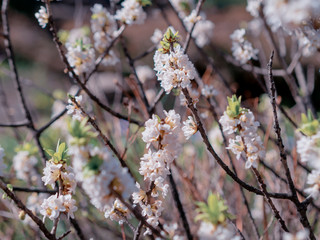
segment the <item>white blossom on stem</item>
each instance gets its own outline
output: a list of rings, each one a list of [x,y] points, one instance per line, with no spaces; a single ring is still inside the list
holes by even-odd
[[[48,22],[49,18],[49,16],[45,7],[41,6],[38,12],[36,14],[35,12],[35,17],[36,17],[38,21],[40,26],[43,28],[45,28]]]
[[[194,121],[193,117],[192,116],[188,116],[188,119],[185,121],[183,123],[184,126],[182,128],[183,133],[187,140],[193,135],[197,132],[198,128],[197,130],[197,125]]]

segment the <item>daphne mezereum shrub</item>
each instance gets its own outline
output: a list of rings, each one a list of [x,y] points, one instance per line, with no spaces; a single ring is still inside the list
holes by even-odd
[[[0,85],[0,183],[2,197],[0,207],[0,238],[17,239],[173,239],[225,240],[254,239],[314,240],[320,237],[320,146],[319,99],[320,0],[247,0],[247,5],[231,5],[221,10],[212,2],[188,0],[154,0],[92,1],[45,0],[29,3],[33,18],[22,15],[9,0],[3,0],[1,16],[3,46]],[[35,55],[60,58],[42,62],[40,67],[24,53],[31,51]]]

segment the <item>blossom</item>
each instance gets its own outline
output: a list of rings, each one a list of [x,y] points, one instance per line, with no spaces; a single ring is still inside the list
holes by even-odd
[[[154,72],[149,66],[145,65],[143,66],[137,66],[136,70],[139,80],[143,83],[144,83],[149,79],[151,79],[155,77]]]
[[[35,172],[34,168],[38,161],[35,156],[30,155],[28,151],[20,151],[14,156],[13,161],[13,167],[17,174],[17,177],[26,181],[30,179],[33,174],[35,174]]]
[[[79,109],[77,105],[70,99],[68,99],[68,105],[66,106],[67,112],[67,114],[71,115],[72,113],[72,118],[81,121],[83,118],[81,109]],[[82,95],[78,96],[75,96],[75,101],[79,104],[81,104],[82,100]]]
[[[58,194],[56,194],[51,196],[47,199],[45,199],[41,205],[41,208],[40,213],[44,216],[44,220],[47,217],[52,220],[58,218],[61,212],[65,212],[66,210],[66,209],[63,203],[63,197],[62,195],[58,196]]]
[[[223,226],[221,225],[215,226],[212,224],[208,222],[206,222],[202,221],[199,229],[197,233],[199,240],[238,240],[242,239],[240,237],[235,235],[233,231],[228,228],[227,226]]]
[[[113,16],[108,12],[106,8],[105,8],[100,4],[94,4],[94,5],[91,9],[92,14],[91,19],[91,28],[93,33],[99,32],[103,32],[107,33],[111,35],[117,29],[116,24],[116,22]]]
[[[208,20],[206,20],[206,17],[204,13],[201,14],[201,16],[196,16],[196,10],[194,10],[190,13],[191,14],[183,19],[183,20],[185,24],[188,31],[190,31],[194,23],[196,25],[195,26],[192,33],[192,37],[195,38],[196,43],[198,47],[203,47],[210,42],[210,40],[213,35],[214,23]]]
[[[35,12],[35,17],[36,17],[38,21],[40,26],[43,28],[45,28],[49,20],[49,16],[45,7],[41,6],[38,12],[36,14]]]
[[[246,10],[254,17],[258,17],[259,15],[259,10],[261,6],[262,0],[247,0],[247,5]]]
[[[124,23],[129,25],[134,24],[140,24],[144,22],[146,18],[146,14],[143,10],[141,5],[140,5],[139,1],[135,0],[126,0],[121,4],[122,8],[116,12],[115,17],[118,20]]]
[[[193,135],[197,132],[197,125],[194,121],[192,117],[193,116],[189,116],[187,120],[183,122],[184,127],[183,125],[182,130],[187,140]]]
[[[157,28],[153,31],[155,32],[153,34],[150,38],[150,39],[153,44],[157,44],[158,45],[163,37],[163,34],[161,30]]]
[[[305,192],[311,196],[315,199],[319,196],[320,184],[320,170],[312,170],[312,172],[308,174],[307,180],[307,184],[311,185],[311,186],[305,189]]]
[[[44,177],[43,175],[42,180],[43,181],[45,185],[51,185],[52,188],[54,188],[55,184],[56,181],[60,178],[61,174],[61,172],[62,164],[57,164],[53,163],[50,161],[46,161],[46,166],[43,170]]]
[[[93,48],[88,44],[84,44],[82,40],[83,39],[81,39],[73,43],[70,43],[66,44],[67,49],[67,53],[66,56],[68,61],[70,65],[74,70],[75,74],[79,76],[88,72],[92,71],[95,65],[95,52]]]
[[[73,200],[71,194],[66,194],[68,195],[60,195],[61,200],[63,203],[63,207],[64,205],[65,211],[63,212],[67,213],[67,217],[70,218],[68,217],[74,218],[74,212],[77,211],[78,208],[75,206],[76,202],[74,199]]]
[[[256,163],[259,158],[263,158],[265,156],[265,152],[262,140],[261,139],[257,132],[259,126],[259,122],[255,121],[255,118],[253,114],[249,109],[241,108],[240,105],[240,101],[236,102],[239,104],[238,109],[238,116],[232,116],[227,112],[229,111],[231,98],[228,98],[229,104],[227,111],[225,111],[223,115],[219,121],[222,126],[223,131],[230,135],[234,133],[238,133],[236,137],[229,139],[229,144],[227,148],[231,150],[236,155],[238,160],[239,160],[242,153],[245,153],[247,160],[244,168],[256,167],[258,165]]]
[[[303,162],[307,162],[314,168],[318,170],[320,170],[320,164],[318,160],[320,155],[320,149],[319,145],[320,141],[320,131],[317,132],[317,133],[311,136],[302,136],[297,142],[297,152],[300,154],[302,163]]]
[[[211,85],[206,85],[206,84],[202,87],[201,92],[201,93],[204,97],[209,98],[217,95],[218,93],[218,91]]]
[[[195,78],[196,74],[196,71],[193,65],[189,60],[188,56],[183,53],[183,49],[179,45],[174,48],[174,51],[169,51],[171,52],[165,54],[157,50],[154,56],[154,65],[155,65],[154,69],[157,73],[156,74],[161,86],[165,90],[167,94],[174,88],[178,87],[185,88],[189,86],[191,80]]]
[[[283,236],[283,240],[305,240],[309,239],[309,231],[306,229],[302,229],[304,230],[301,230],[294,234],[290,233],[284,232]]]
[[[124,220],[123,217],[127,218],[127,219],[131,217],[130,213],[127,207],[118,199],[116,199],[113,204],[112,207],[107,207],[106,211],[105,212],[105,216],[106,218],[110,218],[111,220],[119,222],[119,224],[122,224]]]

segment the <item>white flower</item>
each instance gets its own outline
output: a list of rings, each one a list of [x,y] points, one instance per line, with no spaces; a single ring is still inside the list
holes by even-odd
[[[218,95],[218,91],[211,85],[207,85],[205,84],[201,90],[201,94],[205,97],[208,98]]]
[[[192,37],[195,38],[195,39],[197,46],[202,47],[209,43],[213,35],[214,23],[208,20],[206,20],[206,17],[204,13],[201,14],[201,16],[196,17],[196,10],[193,10],[190,15],[184,18],[184,22],[188,30],[189,31],[190,31],[194,23],[196,23],[192,33]]]
[[[155,64],[154,70],[157,71],[157,75],[158,79],[161,83],[159,84],[163,87],[167,94],[174,88],[179,87],[186,88],[190,85],[190,81],[195,78],[196,74],[195,69],[193,65],[189,60],[188,56],[183,53],[183,49],[180,48],[180,45],[177,45],[171,53],[164,54],[158,51],[157,50],[154,56],[154,66]]]
[[[247,169],[252,166],[256,168],[258,159],[265,157],[265,152],[264,148],[263,143],[260,137],[257,133],[258,126],[261,125],[255,119],[253,113],[248,109],[241,108],[243,109],[238,116],[232,119],[225,111],[223,115],[219,121],[221,124],[224,132],[227,132],[227,134],[230,134],[239,132],[235,139],[231,138],[229,140],[229,146],[226,148],[231,150],[236,155],[238,160],[239,160],[242,153],[246,154],[246,160],[245,168]]]
[[[131,217],[130,213],[127,207],[118,199],[116,199],[113,204],[111,208],[109,207],[108,206],[105,213],[105,217],[108,218],[112,219],[111,220],[119,222],[119,224],[122,224],[124,220],[124,217],[128,219]]]
[[[302,163],[303,162],[308,162],[309,165],[318,170],[320,170],[320,163],[318,159],[319,159],[320,155],[320,145],[319,147],[320,139],[320,131],[318,131],[315,135],[311,136],[302,136],[297,142],[297,152],[300,154]]]
[[[109,34],[110,35],[117,29],[115,20],[113,16],[108,12],[106,8],[105,8],[100,4],[94,4],[94,5],[91,9],[92,13],[91,20],[91,28],[93,33],[100,32],[104,32]]]
[[[309,174],[308,175],[307,180],[307,184],[311,185],[311,187],[305,189],[305,192],[311,196],[315,199],[317,199],[319,195],[320,185],[320,171],[318,170],[311,170],[313,171]]]
[[[43,170],[43,174],[42,181],[43,181],[45,185],[46,185],[50,184],[53,189],[55,185],[55,181],[56,181],[60,178],[61,172],[62,164],[55,164],[50,161],[46,161],[46,166]]]
[[[81,108],[80,110],[75,103],[70,99],[68,99],[68,105],[66,106],[67,112],[67,114],[72,115],[72,118],[77,120],[80,121],[83,119]],[[81,104],[82,100],[82,95],[78,96],[75,96],[75,101],[79,104]]]
[[[142,7],[137,0],[126,0],[121,4],[122,8],[116,12],[115,17],[118,20],[124,23],[129,25],[134,24],[141,24],[145,21],[146,17],[146,13],[143,11]]]
[[[68,195],[60,195],[59,198],[61,198],[62,203],[65,209],[65,211],[63,212],[67,213],[67,214],[68,219],[69,217],[74,218],[74,213],[78,208],[75,206],[76,202],[72,197],[71,194],[66,194]]]
[[[259,10],[261,6],[262,0],[247,0],[247,5],[246,10],[254,17],[258,17],[259,15]]]
[[[163,34],[161,30],[157,28],[154,31],[154,32],[150,39],[152,43],[156,44],[154,45],[159,45],[159,44],[163,37]]]
[[[155,77],[154,71],[148,66],[146,65],[142,66],[137,66],[136,71],[140,81],[143,83],[145,83],[147,80],[152,79]]]
[[[309,231],[306,229],[304,229],[299,231],[295,234],[284,232],[283,236],[283,240],[308,240],[309,238]]]
[[[95,52],[93,48],[88,44],[84,44],[82,40],[83,39],[81,39],[74,43],[70,43],[66,45],[67,49],[67,59],[70,65],[74,70],[75,74],[79,76],[83,74],[91,72],[94,68],[95,64]]]
[[[36,156],[30,156],[29,152],[27,151],[20,151],[14,156],[13,161],[13,167],[17,174],[17,177],[21,179],[26,181],[30,180],[32,176],[36,173],[34,169],[34,168],[38,161],[37,160],[35,157]]]
[[[193,135],[197,132],[197,125],[194,121],[193,117],[191,116],[189,116],[187,120],[183,122],[184,127],[183,125],[182,130],[187,140]]]
[[[66,209],[64,205],[63,204],[63,196],[59,196],[58,198],[58,194],[56,194],[51,196],[47,199],[45,199],[41,205],[41,208],[40,213],[44,216],[44,220],[47,217],[52,220],[53,220],[59,217],[60,213],[66,211]]]
[[[243,29],[236,29],[230,36],[231,40],[234,42],[239,43],[243,43],[245,41],[244,37],[246,32],[245,29],[241,28]]]
[[[49,16],[48,15],[45,7],[41,6],[38,12],[36,14],[35,12],[35,17],[36,17],[38,21],[40,26],[43,28],[45,28],[48,22],[49,18]]]
[[[216,227],[212,224],[208,222],[201,222],[200,228],[199,229],[197,233],[199,240],[240,240],[240,237],[236,236],[235,235],[233,231],[231,230],[226,226],[219,225]]]

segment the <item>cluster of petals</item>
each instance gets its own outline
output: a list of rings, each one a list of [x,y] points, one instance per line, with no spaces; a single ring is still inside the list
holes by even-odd
[[[115,20],[116,19],[128,25],[137,24],[143,24],[146,18],[146,14],[143,9],[139,1],[135,0],[126,0],[122,2],[122,8],[116,12],[115,16]]]
[[[41,6],[38,12],[36,14],[35,12],[35,17],[36,17],[38,21],[40,26],[43,28],[45,28],[48,22],[49,16],[45,7]]]
[[[180,153],[181,145],[178,138],[181,132],[180,115],[173,110],[168,111],[170,112],[164,111],[166,117],[163,120],[153,114],[152,119],[147,120],[145,124],[145,129],[142,133],[142,140],[147,144],[146,147],[148,151],[141,159],[139,173],[144,176],[144,180],[148,180],[155,183],[150,195],[155,198],[159,196],[159,192],[161,192],[164,199],[168,192],[169,185],[165,183],[166,176],[170,174],[170,165],[179,154]],[[155,227],[159,224],[159,218],[163,209],[163,200],[157,200],[150,202],[146,192],[142,190],[138,182],[136,185],[139,190],[133,193],[132,197],[134,204],[138,204],[142,209],[142,215],[146,217],[148,223]],[[148,228],[144,234],[149,234],[152,232]],[[158,150],[156,151],[151,150],[153,145]]]
[[[306,229],[302,229],[304,230],[301,230],[295,233],[296,234],[285,232],[283,234],[283,240],[305,240],[309,239],[309,231]]]
[[[183,19],[183,20],[188,31],[190,31],[193,25],[195,24],[195,26],[192,33],[192,37],[195,38],[196,43],[198,47],[203,47],[209,43],[213,35],[214,23],[209,20],[206,20],[206,16],[203,12],[200,17],[196,15],[196,10],[194,10],[190,13],[191,14]]]
[[[58,193],[56,194],[51,196],[43,201],[40,212],[44,217],[44,219],[47,217],[52,220],[54,220],[59,217],[61,213],[63,213],[67,214],[68,219],[69,217],[74,218],[74,212],[78,209],[75,205],[75,201],[70,194],[64,195],[58,195]]]
[[[23,180],[28,181],[32,176],[37,175],[35,168],[34,168],[38,161],[36,157],[32,155],[27,151],[19,151],[13,158],[13,167],[16,172],[18,178]]]
[[[234,231],[232,230],[227,226],[220,225],[216,226],[215,226],[209,222],[206,222],[202,221],[199,229],[197,233],[199,240],[239,240],[241,239],[239,236],[235,235]]]
[[[201,90],[201,93],[204,97],[209,98],[213,97],[214,96],[218,95],[218,91],[211,85],[209,85],[205,84],[205,86],[204,84]]]
[[[91,20],[91,29],[93,34],[94,44],[95,49],[99,54],[103,54],[112,40],[114,36],[113,36],[117,29],[116,21],[113,15],[112,15],[100,4],[95,4],[91,9],[92,13]],[[111,66],[116,64],[119,60],[113,50],[109,50],[108,54],[104,58],[101,63],[106,66]]]
[[[94,68],[95,64],[95,50],[90,46],[92,45],[83,43],[83,40],[78,40],[78,41],[71,43],[66,44],[67,49],[67,53],[66,55],[68,62],[73,69],[75,73],[79,76],[83,75],[83,74],[91,72]]]
[[[185,121],[183,123],[184,126],[182,128],[183,133],[187,140],[193,135],[197,132],[198,128],[197,130],[197,125],[194,120],[192,116],[188,116],[188,119]]]
[[[106,218],[110,218],[113,221],[119,222],[119,224],[122,224],[124,221],[124,217],[127,219],[131,218],[131,215],[129,209],[118,199],[116,199],[111,207],[107,206],[106,210],[105,211],[105,216]]]
[[[154,56],[154,69],[157,73],[156,74],[161,86],[165,90],[167,94],[174,88],[178,87],[185,88],[189,86],[191,80],[195,78],[196,74],[195,69],[193,65],[190,61],[187,55],[183,53],[183,49],[178,44],[173,50],[168,53],[163,53],[157,50]]]
[[[72,164],[76,172],[75,178],[81,183],[84,190],[89,197],[92,204],[101,211],[105,211],[105,216],[111,217],[111,219],[117,219],[115,215],[116,213],[112,208],[116,207],[120,209],[119,201],[113,202],[115,198],[113,191],[117,192],[124,200],[128,200],[132,193],[132,192],[136,190],[135,183],[133,179],[128,172],[128,169],[121,166],[118,160],[111,156],[108,149],[95,147],[91,145],[79,146],[75,145],[70,147],[70,153],[72,157]],[[85,167],[94,156],[102,160],[102,163],[97,170],[90,172],[92,173],[85,172]]]
[[[66,165],[65,162],[63,165],[62,163],[56,164],[50,161],[47,161],[46,164],[45,168],[43,170],[43,174],[42,181],[43,181],[45,185],[51,185],[52,188],[54,188],[55,184],[56,181],[60,180],[60,183],[63,184],[64,193],[73,193],[75,190],[76,185],[75,178],[72,167]]]
[[[306,22],[319,15],[320,11],[320,2],[312,0],[291,0],[287,1],[281,0],[265,0],[264,3],[264,14],[268,23],[271,27],[274,32],[281,27],[289,32],[293,29],[304,24]]]
[[[81,121],[83,118],[81,109],[79,109],[77,105],[70,99],[68,99],[68,105],[66,106],[67,112],[67,114],[72,115],[72,117],[73,119]],[[75,96],[75,101],[79,104],[81,104],[82,100],[82,95],[78,96]]]
[[[229,146],[226,148],[231,150],[236,155],[238,160],[243,152],[245,155],[247,160],[245,166],[246,168],[250,168],[252,166],[256,167],[256,161],[260,158],[264,158],[265,154],[263,143],[260,137],[257,133],[258,126],[261,125],[255,119],[253,113],[248,109],[242,109],[241,113],[237,117],[233,118],[231,117],[225,112],[219,121],[222,125],[223,131],[229,135],[239,132],[239,134],[234,138],[229,138]]]
[[[258,49],[254,49],[251,43],[244,38],[245,34],[245,29],[236,29],[230,36],[230,37],[232,41],[232,48],[231,48],[234,58],[242,64],[244,64],[247,62],[251,59],[257,59]]]

